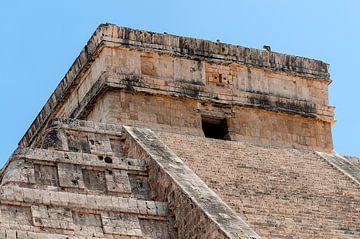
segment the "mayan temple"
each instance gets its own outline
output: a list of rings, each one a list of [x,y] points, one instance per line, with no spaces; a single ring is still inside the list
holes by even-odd
[[[99,26],[21,140],[18,147],[0,173],[0,239],[83,239],[87,238],[156,239],[202,239],[317,238],[326,239],[333,238],[360,239],[360,158],[339,155],[333,148],[331,128],[334,123],[334,108],[328,104],[329,65],[321,61],[273,52],[269,49],[255,49],[204,40],[130,29],[109,24]]]

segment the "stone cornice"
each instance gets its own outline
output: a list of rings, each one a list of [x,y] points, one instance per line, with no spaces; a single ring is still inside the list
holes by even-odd
[[[187,37],[178,36],[169,34],[163,34],[140,30],[136,30],[124,27],[120,27],[115,25],[106,24],[99,27],[104,27],[103,38],[104,42],[109,46],[118,46],[130,48],[141,49],[148,51],[155,51],[170,54],[218,62],[240,64],[275,71],[284,72],[292,75],[329,80],[329,65],[321,61],[302,57],[272,52],[260,49],[250,48],[229,44]]]
[[[315,119],[332,123],[334,122],[334,107],[325,105],[314,104],[306,101],[288,98],[272,95],[266,95],[254,92],[242,91],[232,89],[228,89],[227,94],[214,93],[207,90],[206,86],[201,86],[189,83],[177,82],[167,82],[163,84],[154,84],[151,80],[140,76],[109,73],[104,73],[89,91],[82,101],[80,101],[78,107],[73,110],[71,117],[76,118],[85,119],[88,111],[91,110],[92,103],[97,98],[93,96],[111,90],[125,90],[153,94],[182,97],[220,105],[246,107],[248,108],[261,109],[269,111],[294,115],[298,115],[303,117]]]

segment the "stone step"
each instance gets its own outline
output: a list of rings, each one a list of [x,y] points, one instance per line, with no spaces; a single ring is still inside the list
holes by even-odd
[[[94,195],[79,194],[75,193],[53,191],[27,188],[22,188],[14,186],[4,186],[0,188],[0,200],[2,204],[17,205],[32,205],[37,204],[62,207],[67,208],[72,208],[88,210],[109,211],[113,212],[137,214],[146,216],[161,217],[166,217],[168,214],[168,202],[163,202],[121,197],[116,196]]]
[[[0,238],[66,238],[55,234],[70,235],[76,236],[68,238],[81,238],[82,235],[87,236],[92,235],[92,238],[120,238],[144,238],[144,234],[161,233],[168,234],[171,229],[168,228],[169,212],[169,206],[167,202],[163,202],[111,196],[86,195],[82,194],[23,188],[12,186],[3,186],[0,190],[0,223],[1,227]],[[51,234],[37,235],[38,231],[44,231]],[[16,230],[22,231],[18,236]],[[6,236],[1,237],[2,233]],[[157,238],[155,237],[145,237],[148,238]]]
[[[45,130],[43,142],[38,142],[37,147],[42,148],[71,152],[79,152],[93,154],[101,156],[105,155],[108,156],[116,156],[120,157],[124,154],[122,146],[123,136],[123,127],[120,125],[97,123],[86,121],[70,119],[55,119],[50,122]]]
[[[115,195],[129,197],[133,196],[145,199],[149,199],[149,188],[147,182],[148,175],[146,169],[146,164],[144,160],[125,158],[102,156],[80,153],[68,153],[60,151],[41,149],[22,148],[16,151],[4,169],[1,179],[1,186],[13,184],[23,187],[81,193],[92,194],[102,194]]]
[[[142,172],[146,171],[146,162],[143,160],[124,157],[119,157],[103,155],[97,155],[84,153],[68,152],[61,151],[48,149],[18,148],[13,154],[9,162],[18,159],[28,159],[33,160],[53,162],[62,163],[68,163],[86,166],[92,166],[97,167],[117,169],[131,171],[138,171]]]

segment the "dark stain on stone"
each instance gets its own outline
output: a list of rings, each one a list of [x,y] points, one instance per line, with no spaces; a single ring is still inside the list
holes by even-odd
[[[113,163],[113,161],[111,157],[106,157],[105,156],[104,161],[109,164]]]
[[[78,177],[77,177],[74,179],[70,181],[75,185],[78,185],[78,182],[80,178]]]
[[[276,112],[281,112],[293,114],[300,114],[300,115],[312,118],[316,118],[315,114],[316,112],[315,105],[305,103],[301,104],[293,102],[272,101],[266,96],[261,96],[257,97],[249,97],[248,99],[251,104],[254,108],[258,108],[270,110]]]
[[[176,82],[180,83],[191,84],[201,86],[205,86],[205,84],[201,81],[191,80],[191,81],[183,79],[177,79]]]
[[[184,88],[180,89],[179,97],[180,96],[185,96],[190,98],[197,99],[199,97],[200,91],[201,90],[195,89]]]
[[[53,147],[59,149],[62,147],[62,143],[58,135],[58,129],[52,129],[54,130],[50,130],[45,137],[44,141],[43,142],[42,148],[47,149]]]

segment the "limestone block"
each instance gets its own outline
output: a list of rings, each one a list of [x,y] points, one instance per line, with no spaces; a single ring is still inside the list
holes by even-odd
[[[10,230],[6,230],[5,233],[6,237],[4,238],[9,239],[17,239],[16,233],[17,235],[16,231]]]
[[[144,75],[146,75],[154,77],[159,77],[160,72],[159,66],[159,62],[158,55],[152,54],[155,56],[153,56],[150,54],[142,54],[141,57],[141,73]]]
[[[116,157],[124,157],[124,154],[122,146],[122,142],[120,138],[121,137],[111,137],[110,140],[111,149],[113,153]]]
[[[7,205],[2,204],[1,206],[0,204],[0,225],[1,223],[4,228],[5,225],[10,226],[22,225],[24,228],[28,227],[32,225],[31,220],[32,222],[31,212],[30,207],[21,206]]]
[[[0,231],[0,238],[3,239],[85,239],[87,238],[79,237],[72,237],[74,236],[56,234],[46,233],[33,232],[17,230],[6,229],[1,228]]]
[[[266,75],[268,79],[268,85],[269,93],[279,96],[284,96],[290,98],[297,98],[296,91],[296,83],[295,79],[285,79],[280,76],[276,76],[270,77]]]
[[[137,175],[129,174],[129,179],[131,187],[131,191],[133,196],[140,199],[150,199],[150,195],[149,194],[150,190],[148,182],[147,177],[139,175]]]
[[[128,174],[126,171],[120,170],[109,170],[105,171],[105,173],[107,190],[108,192],[121,193],[131,195],[131,188],[129,180]]]
[[[112,152],[112,150],[109,138],[105,135],[96,134],[92,133],[88,133],[87,136],[90,147],[90,150],[92,154],[108,154]]]
[[[248,73],[251,78],[250,85],[250,91],[254,92],[269,93],[269,86],[268,79],[265,72],[262,70],[251,68],[249,68],[249,72]]]
[[[109,212],[110,213],[105,213],[101,214],[101,217],[103,225],[103,229],[106,234],[108,234],[134,236],[142,237],[143,236],[139,222],[138,218],[136,216],[128,214],[117,214]]]
[[[78,152],[91,153],[91,152],[88,140],[85,133],[71,132],[73,133],[67,133],[66,137],[68,142],[67,142],[69,150],[70,151],[74,152]]]
[[[76,188],[80,188],[82,189],[85,187],[84,184],[82,172],[80,165],[62,163],[58,163],[57,165],[58,169],[59,181],[59,186],[64,187]]]
[[[32,205],[31,208],[32,215],[33,221],[34,226],[52,228],[56,229],[73,230],[75,229],[71,210],[67,208],[63,208],[50,206],[40,205]]]
[[[36,163],[34,165],[35,174],[35,178],[36,184],[52,186],[59,186],[59,182],[57,166],[53,165],[40,164]]]
[[[96,191],[101,191],[106,192],[106,185],[105,172],[103,171],[91,170],[83,169],[82,171],[84,184],[86,189]]]
[[[30,160],[18,160],[14,161],[11,161],[2,177],[1,184],[2,185],[3,185],[14,182],[18,183],[33,184],[35,183],[35,174],[33,162]]]
[[[113,70],[117,73],[131,74],[136,75],[140,75],[141,70],[140,53],[136,51],[127,50],[121,49],[117,49],[113,48],[111,49],[107,49],[106,55],[107,53],[108,55],[106,58],[106,64],[112,67],[112,71]]]
[[[173,226],[171,224],[169,225],[168,221],[162,220],[158,220],[140,219],[140,225],[145,238],[154,239],[162,239],[173,238],[177,238],[177,234],[176,236],[173,228],[168,228]]]
[[[174,61],[174,75],[175,81],[184,82],[195,83],[195,82],[199,84],[205,85],[205,77],[203,71],[203,63],[200,61],[192,60],[181,58],[175,58]]]
[[[51,130],[46,132],[46,134],[42,143],[42,148],[47,149],[51,149],[64,150],[68,149],[68,147],[66,137],[63,129],[55,128],[56,129],[51,129]]]
[[[103,231],[102,226],[101,215],[100,214],[96,214],[77,212],[73,212],[74,221],[75,227],[75,234],[78,235],[88,236],[103,237]]]

